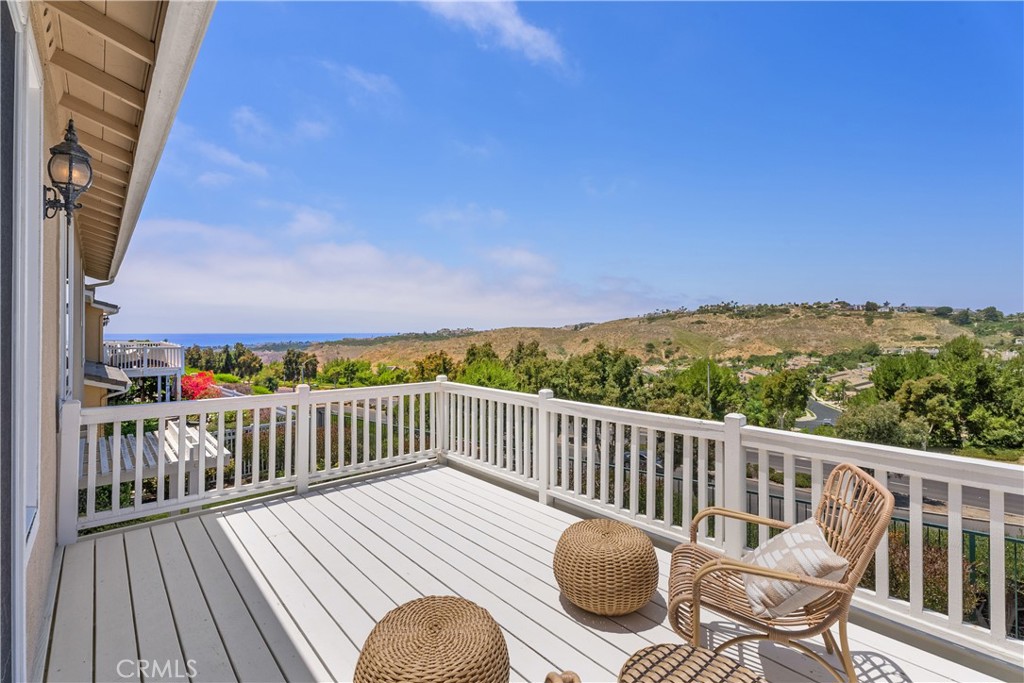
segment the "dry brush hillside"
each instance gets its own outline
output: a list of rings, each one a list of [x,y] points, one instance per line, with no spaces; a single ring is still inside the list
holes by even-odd
[[[309,348],[323,362],[338,358],[359,358],[375,363],[387,363],[406,367],[429,353],[442,350],[461,360],[470,345],[490,342],[502,358],[519,341],[538,341],[551,357],[560,358],[588,351],[600,342],[615,349],[620,347],[645,360],[663,362],[667,358],[698,357],[710,354],[717,358],[743,358],[753,355],[770,355],[785,351],[831,353],[854,348],[876,341],[882,348],[901,347],[935,347],[965,332],[963,328],[929,314],[914,313],[868,314],[861,312],[827,312],[794,308],[788,313],[753,319],[737,317],[733,314],[679,313],[624,319],[589,325],[564,328],[505,328],[434,340],[410,338],[381,338],[370,343],[349,344],[334,342],[313,345]]]

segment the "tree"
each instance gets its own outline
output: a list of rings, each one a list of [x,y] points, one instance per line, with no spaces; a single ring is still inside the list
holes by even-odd
[[[202,369],[202,349],[198,344],[194,344],[186,349],[185,354],[185,363],[187,367]]]
[[[500,361],[492,346],[491,342],[486,342],[479,345],[475,344],[471,344],[467,349],[463,363],[467,366],[481,360],[487,360]]]
[[[762,393],[762,398],[772,426],[778,423],[785,429],[793,428],[796,419],[804,414],[810,391],[810,383],[807,373],[803,370],[784,370],[763,378],[761,383]]]
[[[551,388],[553,384],[553,379],[559,364],[547,357],[547,353],[541,349],[537,340],[526,343],[519,341],[509,353],[505,360],[505,364],[516,376],[518,390],[529,393],[535,393],[544,388]]]
[[[496,357],[481,357],[465,366],[460,376],[460,381],[464,383],[499,389],[514,390],[517,385],[517,379],[514,373],[510,370]]]
[[[867,312],[877,312],[879,309],[879,304],[873,301],[867,301],[864,306],[864,310]]]
[[[961,445],[961,436],[962,428],[958,408],[948,379],[941,375],[932,375],[916,380],[907,380],[894,397],[904,417],[915,416],[922,419],[926,424],[930,439],[938,445]]]
[[[934,311],[934,315],[940,317],[946,317],[953,313],[952,307],[946,306],[939,306]]]
[[[313,354],[305,353],[294,349],[290,349],[285,352],[283,360],[283,378],[287,381],[301,381],[315,378],[317,376],[318,364],[317,357]]]
[[[248,349],[243,347],[243,352],[235,358],[235,373],[244,378],[250,378],[258,374],[263,369],[263,362],[255,353]]]
[[[220,354],[219,372],[229,374],[234,372],[234,359],[230,347],[225,344]]]
[[[840,438],[896,446],[920,448],[927,437],[927,432],[915,417],[908,421],[902,418],[900,406],[891,400],[867,406],[857,406],[847,409],[838,419],[835,426],[836,435]]]
[[[700,419],[709,419],[713,417],[705,401],[685,393],[678,393],[671,397],[653,399],[647,403],[646,410],[659,413],[675,415]]]
[[[722,419],[726,413],[740,409],[742,397],[738,376],[733,370],[719,365],[710,359],[703,359],[695,362],[678,375],[676,382],[679,391],[703,402],[709,414],[716,419]]]
[[[602,344],[598,344],[594,349],[584,354],[572,356],[562,364],[553,378],[552,388],[557,396],[571,400],[632,408],[638,408],[640,380],[639,374],[640,360],[621,349],[610,350]]]
[[[458,380],[460,366],[454,359],[442,350],[430,354],[419,360],[414,362],[414,367],[411,373],[414,382],[434,381],[438,375],[445,375],[451,380]]]
[[[963,309],[956,312],[951,318],[951,320],[954,324],[963,326],[968,325],[973,321],[970,313],[970,309]]]
[[[992,305],[981,310],[980,313],[982,319],[988,322],[998,322],[1004,319],[1004,314]]]
[[[906,380],[911,379],[919,379],[930,373],[931,359],[925,352],[917,351],[907,356],[885,356],[879,359],[870,375],[870,379],[874,384],[880,398],[884,400],[891,400]]]

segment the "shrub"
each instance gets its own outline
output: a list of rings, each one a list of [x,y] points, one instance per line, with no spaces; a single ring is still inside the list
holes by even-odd
[[[181,382],[182,397],[186,400],[192,400],[208,398],[215,398],[220,396],[220,392],[214,385],[215,379],[213,373],[207,371],[203,371],[195,374],[183,376]]]
[[[262,386],[256,385],[252,387],[252,393],[255,395],[261,395],[274,393],[269,388]]]
[[[215,373],[214,376],[215,381],[220,384],[236,384],[241,383],[242,379],[237,376],[229,373]]]

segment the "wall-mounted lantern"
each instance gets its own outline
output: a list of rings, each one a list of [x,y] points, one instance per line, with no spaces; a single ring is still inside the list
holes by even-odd
[[[64,141],[50,148],[51,157],[47,167],[49,178],[54,187],[44,187],[44,216],[48,219],[54,217],[61,208],[65,211],[69,220],[73,211],[81,207],[76,201],[80,195],[91,187],[93,180],[93,171],[91,165],[91,156],[78,142],[78,137],[74,126],[73,119],[69,119]]]

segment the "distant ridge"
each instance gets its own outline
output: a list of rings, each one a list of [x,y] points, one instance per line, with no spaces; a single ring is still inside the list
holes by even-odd
[[[721,359],[774,355],[782,352],[827,354],[858,348],[874,341],[883,349],[906,348],[934,348],[959,335],[974,335],[973,331],[930,313],[889,311],[872,312],[782,305],[719,311],[686,311],[664,312],[600,323],[583,323],[555,328],[513,327],[483,331],[443,330],[433,333],[397,335],[383,338],[365,338],[355,342],[337,341],[310,345],[309,349],[323,361],[343,357],[408,366],[429,353],[442,350],[460,360],[470,345],[490,342],[501,357],[520,341],[536,341],[551,357],[562,358],[590,350],[600,343],[613,348],[621,348],[653,365],[709,355]]]

